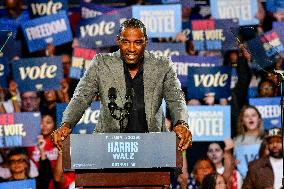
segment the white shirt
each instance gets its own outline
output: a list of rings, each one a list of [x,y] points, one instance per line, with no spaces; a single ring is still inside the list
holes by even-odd
[[[274,189],[280,189],[282,186],[282,181],[283,165],[283,159],[281,158],[275,158],[270,156],[269,159],[271,163],[273,169],[274,177]]]

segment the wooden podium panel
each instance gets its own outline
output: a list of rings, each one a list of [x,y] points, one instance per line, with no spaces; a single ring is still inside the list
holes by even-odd
[[[94,186],[99,187],[111,187],[109,188],[116,187],[161,187],[166,186],[170,184],[170,170],[166,171],[162,172],[163,171],[157,172],[150,171],[146,172],[137,172],[137,170],[130,172],[124,172],[126,171],[120,172],[101,172],[97,173],[91,172],[88,173],[84,172],[80,173],[81,171],[77,172],[76,170],[76,178],[75,182],[77,186],[92,187]]]
[[[171,172],[175,169],[167,167],[163,167],[161,168],[117,168],[95,169],[75,169],[75,182],[76,187],[90,188],[131,188],[135,189],[150,188],[155,188],[159,189],[164,188],[169,188]],[[63,169],[71,169],[70,142],[70,136],[64,141],[63,154]],[[180,151],[176,150],[176,168],[181,170],[182,166],[182,156]],[[178,145],[179,140],[177,137],[176,142]]]

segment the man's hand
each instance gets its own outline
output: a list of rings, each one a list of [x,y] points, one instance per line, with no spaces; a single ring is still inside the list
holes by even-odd
[[[53,132],[51,135],[51,138],[53,142],[58,149],[59,152],[62,152],[63,145],[63,141],[70,135],[71,131],[71,127],[69,123],[63,123],[63,125],[61,127],[54,131]]]
[[[179,139],[180,139],[180,141],[178,145],[178,150],[183,151],[187,149],[192,146],[192,135],[190,131],[187,127],[182,124],[179,124],[175,126],[173,130],[176,134]]]

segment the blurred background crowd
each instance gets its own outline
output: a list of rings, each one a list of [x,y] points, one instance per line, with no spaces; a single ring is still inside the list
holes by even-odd
[[[271,63],[267,66],[259,62],[252,49],[246,42],[266,34],[272,31],[275,23],[279,23],[281,32],[281,24],[284,20],[284,0],[273,0],[237,1],[241,2],[254,2],[255,14],[251,16],[257,20],[256,24],[249,24],[237,25],[236,32],[232,31],[235,48],[203,49],[196,48],[197,42],[191,25],[192,21],[209,20],[217,20],[212,12],[212,2],[219,2],[202,0],[198,1],[183,0],[161,1],[156,0],[88,1],[67,1],[67,13],[73,39],[58,45],[55,40],[45,40],[44,48],[32,50],[23,28],[23,23],[36,18],[32,13],[31,3],[54,3],[57,1],[40,1],[2,0],[0,6],[0,30],[13,30],[12,39],[13,43],[5,44],[5,32],[1,31],[1,47],[1,65],[5,61],[9,71],[5,72],[6,83],[1,82],[0,91],[0,126],[4,128],[8,118],[8,114],[20,114],[24,112],[40,113],[40,124],[34,124],[27,116],[25,122],[30,126],[40,128],[34,145],[8,145],[1,141],[0,148],[0,185],[8,182],[34,178],[38,189],[46,188],[50,189],[57,188],[62,189],[75,188],[73,171],[63,172],[62,165],[62,156],[53,144],[49,136],[59,125],[61,117],[58,117],[58,104],[68,103],[82,74],[75,77],[71,73],[76,66],[75,48],[80,48],[92,55],[102,52],[113,52],[117,50],[114,38],[111,46],[86,47],[85,41],[80,39],[82,32],[78,32],[78,25],[82,26],[82,4],[99,5],[99,20],[105,15],[110,14],[105,10],[118,10],[133,6],[164,5],[180,5],[180,12],[182,28],[171,37],[150,37],[150,42],[160,45],[177,44],[182,46],[182,56],[202,58],[203,57],[217,57],[220,64],[235,71],[235,75],[230,76],[230,83],[229,96],[224,97],[208,91],[201,98],[193,98],[189,94],[191,89],[187,85],[183,85],[186,100],[189,109],[194,106],[207,108],[215,106],[229,107],[227,114],[229,118],[221,118],[230,122],[226,125],[227,134],[216,140],[212,133],[207,136],[205,131],[197,130],[190,124],[193,130],[193,146],[183,154],[184,160],[183,172],[180,176],[172,178],[171,188],[263,188],[268,187],[281,188],[283,172],[281,132],[280,109],[280,101],[282,77],[271,70],[282,70],[283,57],[281,48],[274,52],[273,58],[269,57]],[[46,57],[59,57],[61,76],[59,81],[49,81],[49,87],[28,88],[27,83],[20,83],[14,65],[29,61],[44,65],[37,59]],[[171,57],[171,55],[180,56],[172,49],[161,54]],[[268,165],[257,168],[253,165],[268,160]],[[166,124],[171,125],[170,115],[166,114]],[[262,172],[268,173],[263,179],[256,176]],[[244,15],[236,14],[234,18],[239,19]],[[275,120],[264,120],[271,115]],[[57,9],[50,8],[55,15]],[[280,32],[278,41],[282,45]],[[273,40],[267,40],[272,42],[267,44],[273,46]],[[258,99],[256,104],[250,99]],[[0,131],[1,140],[5,137]],[[99,97],[93,101],[99,103]],[[198,135],[202,135],[204,138],[198,139]],[[88,18],[90,22],[96,18]],[[84,71],[82,64],[80,73]],[[88,133],[86,130],[78,133]],[[57,88],[51,88],[58,84]],[[260,105],[264,101],[266,105]],[[208,126],[213,127],[214,123]],[[268,103],[265,99],[269,99]]]

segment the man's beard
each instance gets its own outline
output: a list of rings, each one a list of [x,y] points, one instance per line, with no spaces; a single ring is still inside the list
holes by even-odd
[[[283,150],[282,150],[278,152],[271,152],[270,150],[270,156],[272,156],[274,158],[278,158],[276,159],[282,158],[282,156]]]

